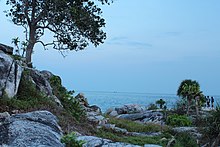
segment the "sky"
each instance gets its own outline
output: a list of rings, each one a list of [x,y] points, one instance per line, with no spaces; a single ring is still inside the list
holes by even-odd
[[[205,95],[220,95],[220,4],[220,0],[143,0],[116,0],[110,5],[102,6],[103,13],[102,15],[106,21],[106,26],[104,29],[107,34],[107,38],[104,43],[96,48],[91,45],[84,50],[78,52],[72,51],[67,53],[67,57],[63,58],[61,54],[51,48],[44,50],[42,46],[38,45],[34,48],[33,61],[34,65],[37,69],[50,71],[57,75],[61,76],[63,83],[69,90],[84,91],[106,91],[152,93],[158,93],[175,94],[182,80],[189,79],[198,81]],[[0,39],[0,43],[11,45],[11,39],[15,37],[24,37],[22,28],[17,27],[5,17],[3,11],[7,8],[5,4],[5,0],[0,0],[0,18],[1,22]],[[50,39],[45,36],[45,40]]]

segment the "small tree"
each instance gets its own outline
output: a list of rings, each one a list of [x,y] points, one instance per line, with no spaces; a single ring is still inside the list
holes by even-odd
[[[11,9],[5,12],[7,17],[11,17],[13,23],[19,26],[22,26],[25,30],[27,45],[26,50],[26,61],[29,66],[32,66],[32,55],[34,47],[36,43],[41,43],[45,48],[49,45],[52,45],[54,49],[61,51],[66,50],[74,50],[76,51],[81,50],[88,46],[89,42],[97,46],[101,43],[106,39],[106,33],[102,29],[105,25],[105,20],[101,16],[102,12],[100,8],[91,0],[7,0],[6,4],[11,5]],[[46,30],[52,33],[54,38],[51,42],[44,42],[41,38],[45,33]],[[109,4],[111,0],[95,0],[105,4]]]
[[[157,99],[156,104],[157,104],[161,107],[159,108],[162,109],[164,104],[167,103],[162,99],[158,100]]]

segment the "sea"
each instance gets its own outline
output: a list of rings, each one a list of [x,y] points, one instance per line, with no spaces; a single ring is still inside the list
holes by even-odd
[[[101,108],[102,112],[104,112],[109,108],[116,107],[120,107],[127,104],[137,104],[143,106],[148,106],[151,104],[155,104],[156,101],[160,99],[163,99],[166,103],[167,108],[173,108],[176,106],[176,102],[181,99],[175,94],[149,93],[145,93],[125,92],[113,92],[95,91],[81,91],[82,94],[83,92],[88,101],[90,105],[96,105]],[[213,96],[215,100],[215,105],[220,102],[220,96],[218,95]]]

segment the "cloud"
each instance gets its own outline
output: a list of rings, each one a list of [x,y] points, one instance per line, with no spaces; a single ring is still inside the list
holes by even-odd
[[[133,48],[138,48],[140,49],[152,47],[152,44],[145,42],[141,41],[131,40],[130,38],[121,36],[122,37],[115,37],[108,40],[110,41],[106,42],[106,43],[110,45],[115,45],[124,46],[128,47],[126,46]]]

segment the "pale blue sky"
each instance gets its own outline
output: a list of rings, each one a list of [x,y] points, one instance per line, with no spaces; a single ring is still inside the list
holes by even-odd
[[[61,76],[64,84],[68,89],[96,91],[112,91],[135,92],[160,93],[168,93],[175,94],[180,82],[185,79],[191,79],[196,80],[200,83],[202,91],[208,95],[220,95],[220,27],[220,0],[214,0],[134,0],[116,0],[112,5],[103,7],[103,16],[106,20],[106,30],[108,37],[104,44],[94,49],[91,44],[86,50],[78,52],[69,52],[67,57],[63,58],[57,51],[50,50],[44,51],[41,46],[36,46],[34,56],[34,65],[39,69],[45,69]],[[22,30],[15,26],[5,18],[3,11],[5,9],[4,0],[0,0],[0,18],[1,22],[0,43],[10,44],[12,38],[18,36],[22,36]]]

